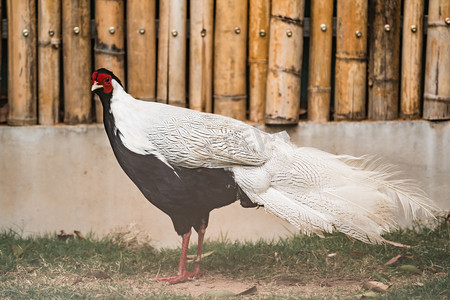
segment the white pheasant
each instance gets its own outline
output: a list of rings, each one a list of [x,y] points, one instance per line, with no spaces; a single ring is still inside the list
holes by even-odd
[[[100,96],[104,109],[105,128],[118,161],[126,173],[140,189],[147,199],[170,216],[178,233],[184,237],[178,275],[156,279],[174,283],[182,281],[189,277],[197,277],[201,275],[199,263],[203,238],[211,210],[239,200],[244,207],[264,206],[266,210],[288,221],[306,234],[339,231],[367,243],[383,242],[381,234],[399,225],[399,221],[409,221],[420,216],[432,216],[434,211],[438,209],[422,190],[408,180],[392,180],[393,173],[390,167],[364,157],[358,158],[344,155],[338,156],[312,148],[298,147],[289,141],[287,133],[270,135],[242,122],[219,115],[209,114],[163,104],[138,100],[126,93],[117,77],[107,69],[99,69],[92,75],[92,90]],[[192,227],[199,232],[198,260],[194,272],[185,272],[187,247]]]

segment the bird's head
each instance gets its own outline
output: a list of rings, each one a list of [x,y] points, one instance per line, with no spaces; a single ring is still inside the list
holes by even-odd
[[[102,95],[111,95],[113,90],[113,85],[112,83],[113,79],[116,81],[123,87],[121,82],[119,78],[116,76],[110,71],[104,68],[100,68],[93,73],[91,79],[91,91],[102,97]]]

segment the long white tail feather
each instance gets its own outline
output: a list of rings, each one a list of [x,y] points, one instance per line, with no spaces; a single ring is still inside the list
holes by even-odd
[[[436,206],[417,185],[408,180],[394,179],[400,174],[393,166],[383,163],[378,159],[366,156],[356,157],[345,155],[335,155],[312,148],[297,148],[290,143],[278,140],[273,143],[273,157],[264,165],[250,171],[247,167],[232,167],[237,182],[253,202],[264,206],[267,211],[288,221],[305,234],[339,231],[367,243],[378,243],[384,241],[381,234],[399,226],[407,226],[414,218],[432,216],[434,211],[440,210]],[[267,182],[261,183],[261,178],[267,178]]]

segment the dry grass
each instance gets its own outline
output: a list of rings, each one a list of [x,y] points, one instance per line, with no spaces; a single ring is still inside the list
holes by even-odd
[[[324,239],[297,235],[276,242],[238,243],[208,241],[205,245],[205,252],[214,250],[213,254],[204,259],[203,266],[208,272],[203,278],[175,285],[151,282],[148,278],[175,272],[178,260],[179,250],[163,249],[159,251],[149,246],[146,237],[132,236],[133,228],[101,240],[88,236],[83,239],[73,238],[62,241],[54,235],[24,238],[12,231],[0,233],[0,299],[78,298],[152,299],[191,299],[202,295],[212,297],[235,295],[254,287],[252,294],[238,297],[256,299],[359,299],[363,297],[379,297],[389,299],[449,299],[450,281],[448,274],[450,265],[449,222],[442,221],[433,229],[422,227],[417,232],[408,230],[391,233],[385,238],[412,246],[407,248],[390,245],[367,245],[338,234],[329,235]],[[371,292],[362,289],[362,284],[370,280],[378,281],[389,287],[386,293]],[[392,263],[386,264],[390,259],[395,258]]]

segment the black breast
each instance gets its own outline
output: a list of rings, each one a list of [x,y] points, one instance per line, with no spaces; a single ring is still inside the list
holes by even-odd
[[[203,222],[207,225],[210,211],[216,208],[222,207],[232,203],[239,199],[244,207],[256,207],[242,191],[235,181],[231,172],[224,169],[172,167],[169,166],[153,155],[142,155],[131,151],[121,143],[119,132],[114,133],[114,124],[113,115],[105,114],[104,119],[105,127],[115,155],[119,163],[125,172],[150,202],[167,214],[171,218],[177,233],[181,235],[189,231],[192,226],[197,230]]]

